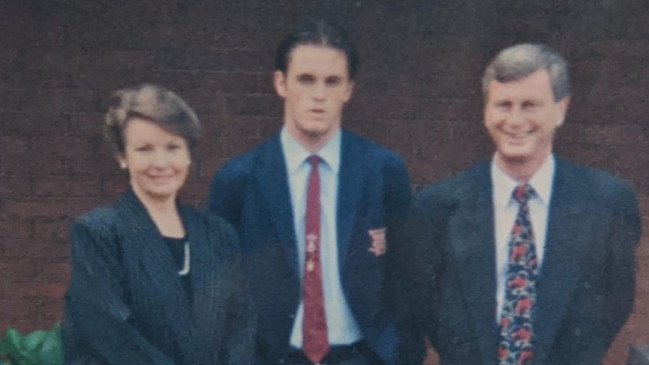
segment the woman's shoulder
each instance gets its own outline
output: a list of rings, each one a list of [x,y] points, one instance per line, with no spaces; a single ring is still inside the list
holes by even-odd
[[[82,214],[75,219],[72,224],[73,228],[79,228],[84,227],[91,230],[97,230],[110,229],[115,223],[117,219],[117,212],[113,205],[105,205],[93,209]]]

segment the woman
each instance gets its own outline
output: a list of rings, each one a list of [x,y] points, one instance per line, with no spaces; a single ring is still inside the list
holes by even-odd
[[[252,363],[254,321],[237,251],[235,234],[231,227],[216,217],[208,217],[177,201],[177,194],[187,178],[193,149],[201,129],[196,115],[180,97],[159,86],[143,85],[135,88],[117,91],[115,104],[109,108],[106,118],[105,135],[114,146],[120,167],[129,173],[130,187],[114,204],[98,208],[83,215],[74,222],[70,231],[72,274],[66,299],[65,353],[67,363],[116,364],[226,364],[239,365]]]

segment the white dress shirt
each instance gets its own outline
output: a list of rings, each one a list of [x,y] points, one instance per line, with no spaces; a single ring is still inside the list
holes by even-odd
[[[349,307],[341,284],[338,257],[336,214],[337,206],[338,179],[340,164],[341,134],[340,129],[316,154],[323,160],[319,165],[321,214],[320,221],[321,233],[321,258],[323,270],[322,278],[328,338],[330,345],[345,345],[353,343],[361,339],[362,335]],[[304,268],[305,252],[305,217],[308,176],[310,172],[310,165],[307,158],[312,154],[301,145],[283,128],[280,134],[280,140],[286,163],[297,245],[300,274],[302,278]],[[290,345],[297,348],[302,348],[303,302],[301,299],[291,334]]]
[[[521,184],[505,174],[492,159],[491,168],[491,180],[492,178],[496,250],[496,275],[497,283],[496,298],[497,302],[496,315],[496,322],[500,319],[504,299],[505,285],[508,267],[509,245],[511,231],[520,205],[513,199],[512,194],[516,186]],[[529,199],[528,204],[534,237],[539,270],[541,269],[545,249],[549,206],[552,193],[552,185],[555,168],[555,156],[551,154],[546,160],[541,167],[528,182],[536,192],[536,196]]]

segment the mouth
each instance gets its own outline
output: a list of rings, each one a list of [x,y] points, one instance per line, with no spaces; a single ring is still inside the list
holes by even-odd
[[[519,141],[523,140],[527,137],[532,134],[533,131],[525,131],[523,132],[504,132],[505,136],[514,141]]]
[[[153,181],[160,183],[164,183],[173,179],[175,175],[170,175],[152,176],[150,175],[147,177]]]

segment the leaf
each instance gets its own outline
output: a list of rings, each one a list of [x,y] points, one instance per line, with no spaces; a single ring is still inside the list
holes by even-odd
[[[4,337],[0,343],[0,354],[7,357],[10,361],[10,365],[59,365],[63,364],[63,354],[62,347],[60,323],[56,323],[52,329],[47,331],[41,330],[37,330],[25,335],[22,335],[14,329],[7,329]]]

